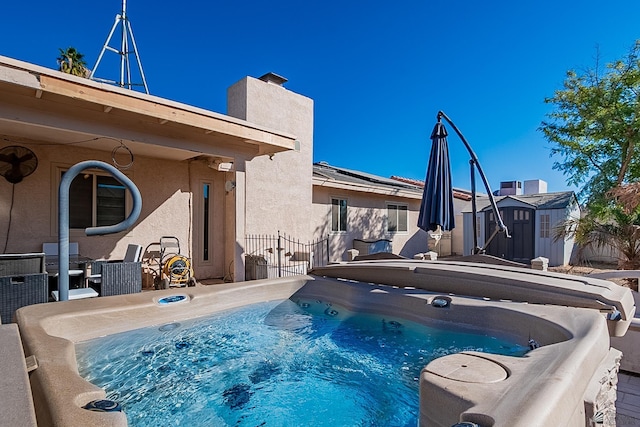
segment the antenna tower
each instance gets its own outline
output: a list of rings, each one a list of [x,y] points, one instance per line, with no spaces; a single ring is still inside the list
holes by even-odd
[[[132,86],[143,86],[146,93],[149,94],[148,88],[130,22],[126,14],[126,0],[122,0],[122,12],[116,15],[115,21],[98,57],[97,61],[90,74],[89,78],[93,80],[109,83],[116,84],[121,87],[132,89]],[[111,80],[96,78],[94,75],[106,50],[114,52],[120,56],[120,79],[118,82]],[[129,55],[134,53],[142,81],[141,83],[131,83],[131,71]],[[119,25],[121,28],[121,41],[119,50],[110,46],[109,44],[115,31]],[[133,50],[129,50],[129,37]]]

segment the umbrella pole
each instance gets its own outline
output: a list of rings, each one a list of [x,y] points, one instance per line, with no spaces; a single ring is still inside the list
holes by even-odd
[[[491,190],[485,175],[481,167],[477,157],[470,145],[456,126],[444,112],[439,111],[437,117],[438,122],[443,118],[449,123],[460,138],[469,152],[471,159],[475,165],[487,191],[493,211],[496,216],[497,227],[499,232],[504,232],[506,237],[510,237],[508,230],[501,217],[497,208],[497,206]],[[487,244],[492,240],[496,233],[494,233],[487,242]],[[487,247],[486,243],[483,247]]]
[[[473,245],[472,254],[476,254],[480,252],[480,248],[478,246],[477,214],[476,195],[476,191],[474,161],[471,159],[469,162],[470,168],[471,188],[471,192],[472,200],[471,198],[472,208],[472,218],[473,240]]]

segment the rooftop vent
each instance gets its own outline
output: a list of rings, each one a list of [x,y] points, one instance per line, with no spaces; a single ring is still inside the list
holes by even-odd
[[[259,79],[265,82],[281,86],[288,81],[287,79],[274,73],[270,72],[269,72],[260,77]]]
[[[500,184],[500,189],[493,193],[495,195],[503,196],[510,195],[525,195],[542,194],[547,193],[547,182],[542,180],[537,179],[535,180],[528,180],[524,181],[524,186],[521,181],[502,181]]]

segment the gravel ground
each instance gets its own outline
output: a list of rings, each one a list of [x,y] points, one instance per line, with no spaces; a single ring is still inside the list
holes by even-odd
[[[617,266],[615,264],[593,263],[586,265],[571,265],[555,267],[548,267],[549,271],[568,274],[582,276],[594,273],[597,273],[605,271],[613,271],[617,270]],[[637,279],[606,279],[622,286],[630,287],[635,290],[637,285]]]
[[[584,275],[606,271],[617,270],[616,265],[614,264],[590,263],[587,265],[572,265],[553,267],[548,268],[549,271],[583,276]]]

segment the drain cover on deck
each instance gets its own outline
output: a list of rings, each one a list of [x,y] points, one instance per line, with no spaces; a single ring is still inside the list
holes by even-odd
[[[508,375],[507,371],[503,367],[497,363],[471,354],[458,353],[439,358],[431,362],[426,366],[425,370],[430,373],[438,376],[457,381],[473,383],[495,383],[506,379]]]

